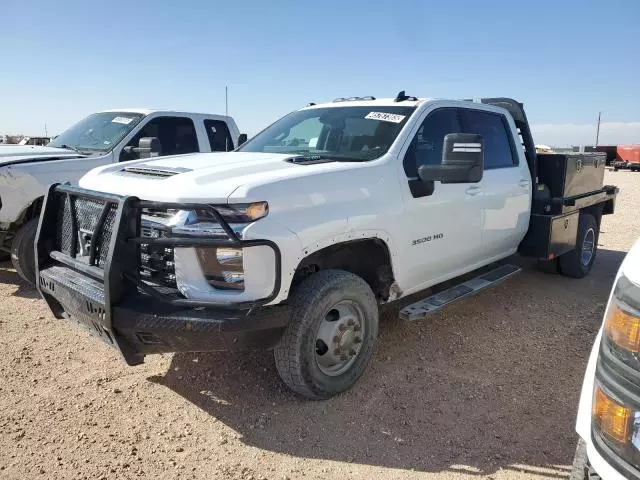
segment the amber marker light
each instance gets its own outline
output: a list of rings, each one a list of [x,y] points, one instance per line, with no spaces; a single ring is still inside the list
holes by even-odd
[[[632,415],[632,411],[606,394],[598,385],[594,390],[593,403],[592,410],[593,420],[602,435],[618,443],[622,444],[628,442],[630,435],[630,431]]]
[[[622,309],[617,302],[612,302],[607,317],[604,330],[611,341],[619,347],[633,353],[640,353],[640,318],[637,316]]]

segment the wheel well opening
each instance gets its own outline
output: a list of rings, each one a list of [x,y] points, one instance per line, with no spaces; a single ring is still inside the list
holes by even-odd
[[[605,205],[604,203],[599,203],[582,209],[580,213],[591,214],[595,219],[599,229],[601,222],[601,217],[602,217]]]
[[[44,201],[44,197],[40,197],[35,200],[26,208],[22,217],[22,222],[20,223],[25,223],[30,220],[39,216]]]
[[[11,245],[16,233],[28,222],[33,219],[39,217],[44,200],[44,197],[39,197],[32,202],[29,206],[25,208],[15,221],[11,223],[8,229],[0,239],[0,252],[4,251],[10,253]]]
[[[386,301],[390,295],[390,288],[394,281],[390,255],[389,250],[385,242],[379,239],[362,239],[333,245],[315,252],[303,259],[296,270],[292,283],[291,291],[305,278],[321,270],[332,269],[344,270],[359,276],[367,282],[376,296]]]

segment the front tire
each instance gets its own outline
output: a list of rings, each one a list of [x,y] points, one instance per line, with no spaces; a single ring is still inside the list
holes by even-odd
[[[11,261],[18,274],[22,279],[31,284],[35,284],[35,260],[34,243],[39,219],[35,218],[24,224],[16,233],[13,240],[12,245]]]
[[[291,321],[278,345],[274,349],[275,362],[279,375],[286,385],[296,393],[309,399],[326,399],[345,391],[354,385],[364,372],[372,357],[378,333],[378,308],[375,296],[367,283],[356,275],[341,270],[323,270],[305,279],[295,291],[292,302],[293,310]]]
[[[590,272],[596,257],[599,233],[598,225],[594,216],[586,213],[580,213],[578,227],[576,245],[575,249],[559,257],[559,267],[562,275],[574,278],[581,278],[585,276]]]

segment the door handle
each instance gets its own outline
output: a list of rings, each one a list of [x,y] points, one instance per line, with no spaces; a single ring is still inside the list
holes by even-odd
[[[476,186],[473,186],[466,189],[465,193],[470,196],[474,196],[480,193],[481,193],[482,189],[480,187]]]
[[[529,180],[523,179],[519,181],[519,186],[523,188],[525,188],[529,186],[530,184]]]

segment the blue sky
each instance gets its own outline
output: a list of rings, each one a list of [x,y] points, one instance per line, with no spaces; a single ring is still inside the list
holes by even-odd
[[[229,110],[244,131],[252,134],[282,115],[311,101],[326,101],[336,97],[357,95],[394,96],[400,89],[417,96],[457,98],[476,96],[511,96],[524,102],[531,123],[544,126],[539,143],[558,143],[553,137],[575,143],[579,135],[589,136],[600,110],[612,141],[640,142],[640,0],[539,0],[527,3],[515,0],[401,1],[240,1],[186,0],[179,2],[138,0],[52,1],[4,0],[1,11],[0,45],[4,46],[0,78],[0,133],[43,133],[45,121],[51,134],[57,133],[87,114],[100,109],[134,106],[224,112],[224,87],[229,85]]]

